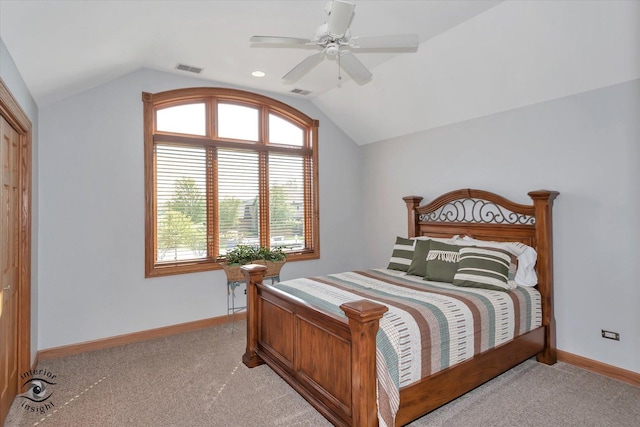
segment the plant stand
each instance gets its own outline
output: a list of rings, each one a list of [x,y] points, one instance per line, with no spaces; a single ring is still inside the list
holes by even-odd
[[[231,317],[232,330],[230,332],[234,333],[235,318],[235,314],[246,309],[246,305],[236,307],[235,302],[236,295],[235,291],[241,284],[245,283],[245,278],[240,268],[240,265],[234,265],[230,266],[225,264],[221,264],[226,274],[227,278],[227,325]],[[266,265],[267,269],[264,279],[271,279],[272,284],[276,283],[280,281],[280,270],[286,261],[275,261],[277,262],[258,260],[251,262],[254,264]]]

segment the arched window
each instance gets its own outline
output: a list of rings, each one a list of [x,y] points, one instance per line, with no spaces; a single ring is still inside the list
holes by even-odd
[[[223,88],[189,88],[153,94],[143,92],[145,153],[145,276],[149,277],[217,269],[227,251],[241,244],[255,246],[279,247],[285,250],[289,261],[319,258],[317,151],[318,122],[287,105],[267,97],[243,91]]]

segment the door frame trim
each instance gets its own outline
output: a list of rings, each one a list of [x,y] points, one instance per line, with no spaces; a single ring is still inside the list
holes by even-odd
[[[31,245],[32,203],[32,125],[29,119],[2,79],[0,77],[0,113],[19,134],[20,152],[19,162],[20,166],[19,178],[20,184],[20,218],[18,264],[19,283],[17,308],[18,314],[18,353],[17,357],[18,367],[18,374],[29,371],[31,367]]]

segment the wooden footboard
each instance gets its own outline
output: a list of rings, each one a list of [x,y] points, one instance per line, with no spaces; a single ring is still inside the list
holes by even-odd
[[[336,426],[373,426],[378,425],[376,395],[376,336],[379,326],[379,320],[388,309],[383,305],[365,300],[344,303],[341,307],[349,321],[334,315],[320,312],[303,301],[261,283],[265,267],[256,264],[242,267],[248,279],[247,294],[247,345],[243,360],[244,364],[252,368],[265,362],[329,420]],[[336,361],[349,361],[349,363],[336,363]]]

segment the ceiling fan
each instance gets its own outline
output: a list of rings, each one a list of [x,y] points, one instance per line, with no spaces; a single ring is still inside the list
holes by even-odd
[[[293,47],[314,46],[321,50],[306,58],[283,76],[284,81],[295,82],[317,65],[326,57],[336,57],[339,67],[343,69],[359,84],[364,84],[371,80],[372,74],[352,52],[358,50],[379,52],[417,49],[419,42],[418,34],[405,34],[395,35],[351,37],[349,28],[354,14],[355,4],[351,2],[342,0],[335,0],[326,3],[324,9],[328,16],[328,21],[317,28],[314,38],[309,39],[290,37],[268,36],[252,36],[249,41],[253,43],[288,45]]]

